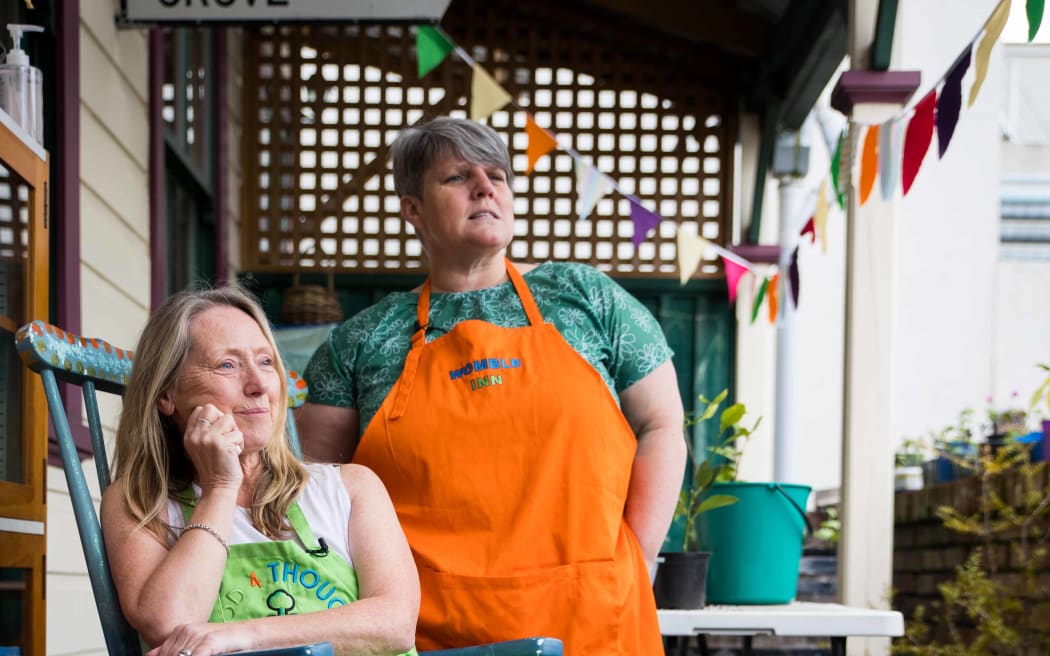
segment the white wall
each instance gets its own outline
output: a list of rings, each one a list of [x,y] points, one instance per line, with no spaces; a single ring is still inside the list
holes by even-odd
[[[82,334],[100,337],[119,346],[132,347],[146,318],[149,300],[148,197],[148,141],[147,38],[144,30],[116,30],[113,19],[118,1],[80,3],[80,198]],[[105,654],[105,649],[62,469],[48,467],[47,592],[47,654]],[[119,403],[109,399],[102,406],[103,422],[111,433],[116,424]],[[93,490],[95,475],[93,461],[83,463]]]

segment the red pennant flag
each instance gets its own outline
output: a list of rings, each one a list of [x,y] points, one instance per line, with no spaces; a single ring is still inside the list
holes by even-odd
[[[815,244],[816,236],[815,222],[814,217],[811,216],[800,233],[800,237],[804,237],[808,234],[810,237],[811,244]]]
[[[907,194],[911,187],[932,141],[935,119],[935,110],[937,101],[936,90],[931,90],[915,107],[914,113],[906,131],[903,151],[902,172],[903,194]]]
[[[863,143],[860,170],[859,204],[863,206],[873,189],[878,169],[878,142],[879,124],[868,126]]]
[[[750,270],[746,267],[723,255],[722,258],[724,265],[730,305],[734,303],[737,294],[737,290],[741,277]]]
[[[535,165],[539,159],[554,149],[557,144],[556,140],[549,132],[538,125],[535,121],[531,114],[526,113],[526,124],[525,128],[528,138],[528,145],[526,150],[527,160],[527,164],[526,175],[531,174]]]

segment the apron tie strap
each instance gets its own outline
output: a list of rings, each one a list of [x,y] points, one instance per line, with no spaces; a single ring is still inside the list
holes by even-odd
[[[397,391],[390,415],[390,420],[395,420],[404,415],[418,367],[421,355],[426,342],[425,336],[429,321],[429,306],[431,287],[431,282],[429,276],[423,286],[417,306],[417,319],[414,332],[411,339],[411,346],[403,367],[403,373],[397,384]]]

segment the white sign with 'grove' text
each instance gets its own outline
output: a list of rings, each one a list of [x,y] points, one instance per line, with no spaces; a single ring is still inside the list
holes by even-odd
[[[438,22],[452,0],[121,0],[121,17],[128,22],[150,23],[237,22],[325,21],[374,22],[386,21],[434,23]]]

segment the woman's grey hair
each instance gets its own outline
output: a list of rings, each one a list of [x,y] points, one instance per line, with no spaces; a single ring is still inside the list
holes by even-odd
[[[423,175],[434,162],[450,156],[458,156],[472,163],[495,166],[504,170],[509,185],[513,177],[507,146],[496,131],[485,125],[471,120],[447,117],[440,117],[419,126],[407,128],[400,133],[391,146],[395,191],[400,196],[422,197]]]

